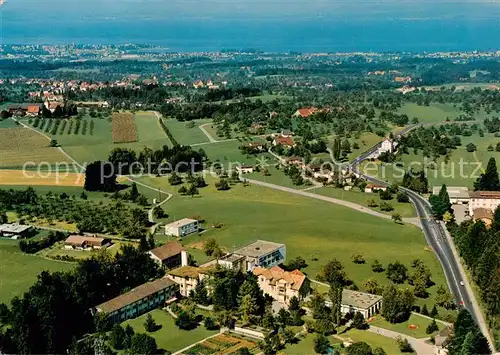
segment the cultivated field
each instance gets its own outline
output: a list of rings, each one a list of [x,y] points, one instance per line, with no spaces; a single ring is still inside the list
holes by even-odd
[[[38,164],[43,162],[49,165],[62,162],[68,162],[68,159],[56,148],[49,146],[49,140],[37,133],[25,128],[0,128],[0,168],[15,167],[21,167],[27,162],[31,162]]]
[[[80,121],[89,121],[89,130],[86,135],[78,134],[65,134],[53,136],[65,150],[80,163],[98,160],[106,160],[111,150],[118,147],[133,149],[138,152],[145,147],[155,149],[159,149],[165,145],[171,145],[166,135],[159,125],[157,119],[152,113],[146,112],[139,112],[134,115],[135,123],[137,130],[137,137],[138,141],[131,143],[113,143],[112,130],[112,123],[107,118],[95,118],[85,117]],[[94,122],[91,135],[90,133],[90,122]],[[72,123],[68,122],[67,127]]]
[[[112,116],[112,137],[113,143],[126,143],[135,142],[138,140],[137,135],[137,128],[135,122],[133,113],[123,112],[114,112]]]
[[[18,241],[8,240],[0,240],[0,302],[9,303],[14,296],[21,296],[35,282],[38,275],[44,270],[53,271],[64,271],[72,268],[75,264],[54,261],[45,259],[38,256],[25,254],[20,252],[18,246]]]
[[[0,170],[0,185],[18,185],[31,186],[35,185],[56,186],[73,186],[82,187],[84,183],[84,175],[82,174],[63,172],[46,172],[42,171],[38,173],[35,171],[11,170]]]
[[[435,256],[427,247],[423,234],[417,227],[410,225],[401,225],[330,203],[257,186],[233,185],[230,191],[217,191],[214,186],[215,178],[206,178],[210,186],[199,189],[200,197],[191,197],[175,195],[165,206],[166,211],[170,216],[168,222],[185,217],[199,216],[206,221],[205,226],[208,230],[200,236],[194,235],[184,238],[183,242],[186,246],[201,242],[212,235],[223,246],[229,250],[257,239],[262,239],[286,244],[288,260],[301,255],[309,266],[304,270],[311,278],[315,278],[323,264],[334,257],[339,259],[345,266],[348,275],[361,289],[363,280],[374,278],[382,285],[389,283],[384,273],[379,274],[372,272],[370,265],[375,258],[385,264],[399,260],[407,265],[415,258],[420,258],[428,265],[432,272],[432,279],[437,284],[429,289],[431,295],[428,299],[417,301],[432,307],[434,303],[433,294],[439,285],[446,285],[441,267]],[[140,181],[176,194],[179,186],[171,187],[166,178],[143,177]],[[355,251],[365,256],[366,264],[354,264],[350,258]],[[223,227],[219,229],[211,227],[219,222]],[[157,239],[161,240],[162,236],[156,235]]]

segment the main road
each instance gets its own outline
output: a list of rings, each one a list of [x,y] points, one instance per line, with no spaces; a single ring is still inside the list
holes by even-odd
[[[443,223],[435,220],[432,216],[430,203],[421,195],[411,190],[404,188],[400,188],[408,193],[410,200],[415,207],[427,242],[437,256],[441,264],[450,290],[459,308],[464,308],[469,311],[472,316],[489,342],[493,352],[495,352],[494,343],[479,307],[460,261],[452,239]],[[381,185],[388,185],[388,183],[363,173],[359,168],[359,164],[370,157],[382,145],[379,143],[355,159],[349,166],[350,170],[368,181]],[[399,136],[408,132],[419,125],[409,127],[398,133]]]

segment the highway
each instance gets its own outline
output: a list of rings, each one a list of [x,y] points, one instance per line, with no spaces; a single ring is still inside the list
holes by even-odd
[[[400,189],[406,191],[417,212],[428,245],[432,248],[441,264],[450,290],[458,307],[467,309],[481,329],[486,338],[487,338],[494,353],[495,349],[484,318],[480,310],[464,271],[452,241],[443,223],[435,220],[432,216],[430,203],[423,197],[414,191],[401,187]],[[365,152],[353,161],[350,165],[351,171],[359,175],[368,181],[381,185],[390,185],[386,182],[364,174],[359,169],[359,164],[363,161],[367,159],[380,147],[381,142]],[[398,133],[398,136],[406,133],[419,125],[409,127]],[[460,285],[463,281],[464,286]]]

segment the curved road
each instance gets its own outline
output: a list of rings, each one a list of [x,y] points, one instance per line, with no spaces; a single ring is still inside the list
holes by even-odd
[[[410,200],[415,207],[427,242],[437,256],[441,264],[450,290],[455,300],[459,307],[467,309],[473,317],[490,344],[491,349],[495,352],[494,343],[488,329],[464,270],[450,235],[442,222],[438,222],[432,217],[430,204],[425,198],[411,190],[404,188],[400,188],[408,193]],[[381,143],[379,143],[354,160],[350,165],[350,170],[359,175],[367,180],[380,185],[390,185],[386,182],[364,174],[358,169],[358,165],[369,157],[379,147]],[[418,126],[412,126],[397,134],[399,135],[406,133]],[[460,285],[463,281],[464,286]]]

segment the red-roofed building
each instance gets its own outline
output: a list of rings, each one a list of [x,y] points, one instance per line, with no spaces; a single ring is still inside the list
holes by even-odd
[[[317,112],[319,110],[315,107],[312,107],[308,108],[301,108],[296,111],[293,115],[293,117],[297,117],[306,118]]]
[[[275,266],[269,269],[258,267],[253,270],[253,274],[257,277],[258,284],[262,291],[270,296],[277,301],[288,306],[291,298],[296,297],[300,300],[305,298],[310,292],[309,281],[305,275],[300,270],[295,270],[288,272],[282,269],[278,266]]]
[[[286,137],[279,135],[280,136],[276,136],[273,141],[273,146],[281,145],[287,147],[292,147],[295,145],[292,137]]]

